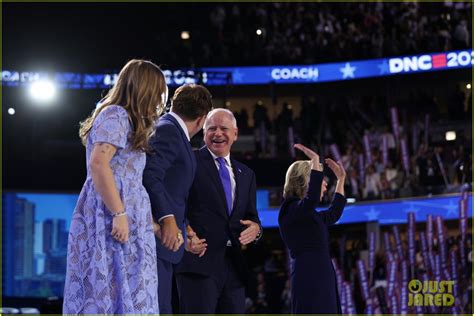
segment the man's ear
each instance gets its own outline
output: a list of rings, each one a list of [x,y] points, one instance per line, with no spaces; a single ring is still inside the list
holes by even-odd
[[[205,120],[207,115],[203,115],[199,117],[198,118],[196,122],[196,125],[200,127],[201,128],[203,128]]]
[[[235,142],[238,138],[238,128],[235,128]]]

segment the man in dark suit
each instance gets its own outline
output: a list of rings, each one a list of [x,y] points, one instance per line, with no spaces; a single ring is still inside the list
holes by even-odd
[[[212,108],[211,94],[204,86],[191,84],[179,87],[174,94],[170,113],[165,115],[158,121],[155,134],[150,142],[152,152],[148,154],[143,176],[143,183],[149,195],[154,219],[154,227],[157,238],[158,273],[159,287],[158,291],[160,312],[164,314],[172,314],[171,301],[173,266],[181,260],[184,252],[182,232],[185,232],[185,211],[189,190],[193,181],[196,168],[196,163],[193,151],[189,142],[191,137],[201,130],[207,114]]]
[[[230,157],[230,149],[238,134],[235,117],[228,109],[215,109],[208,114],[204,127],[204,138],[206,146],[195,152],[197,165],[196,175],[189,195],[187,214],[189,237],[183,259],[177,266],[175,270],[181,313],[204,313],[208,314],[223,313],[245,313],[245,286],[247,279],[247,272],[240,248],[260,238],[262,231],[256,208],[256,184],[254,172],[246,166]]]

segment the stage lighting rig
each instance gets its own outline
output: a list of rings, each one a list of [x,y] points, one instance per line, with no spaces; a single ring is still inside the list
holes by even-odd
[[[448,131],[445,133],[445,137],[446,141],[452,141],[456,140],[456,131]]]

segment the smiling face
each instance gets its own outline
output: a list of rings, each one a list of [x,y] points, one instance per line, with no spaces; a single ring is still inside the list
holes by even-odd
[[[234,141],[237,140],[238,130],[235,124],[235,120],[231,112],[218,109],[210,112],[206,120],[204,127],[204,140],[207,146],[217,157],[226,157],[230,152],[231,147]]]

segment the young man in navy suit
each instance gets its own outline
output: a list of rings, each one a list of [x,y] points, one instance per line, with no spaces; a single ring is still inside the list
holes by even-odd
[[[143,176],[143,183],[149,195],[153,214],[155,234],[157,238],[158,289],[160,313],[165,314],[172,314],[171,301],[173,266],[181,260],[184,252],[182,245],[186,236],[181,235],[186,229],[185,218],[185,209],[189,191],[194,178],[196,167],[196,160],[189,140],[202,129],[207,113],[212,109],[211,95],[205,87],[198,85],[190,84],[179,87],[173,96],[171,110],[158,121],[155,134],[150,141],[152,151],[148,154]]]
[[[187,211],[188,229],[188,237],[185,254],[175,270],[181,313],[197,313],[214,314],[245,313],[245,286],[247,279],[247,273],[241,247],[260,238],[262,231],[256,208],[256,184],[254,172],[246,166],[230,157],[230,149],[238,134],[236,121],[231,111],[224,109],[215,109],[208,114],[204,126],[204,138],[206,146],[195,152],[197,165],[195,178],[190,192]]]

